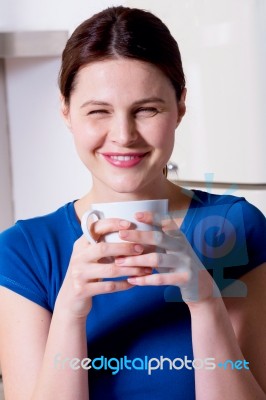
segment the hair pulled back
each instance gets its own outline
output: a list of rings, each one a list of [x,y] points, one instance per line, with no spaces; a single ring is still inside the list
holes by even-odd
[[[139,9],[119,6],[120,7],[110,7],[94,15],[79,25],[68,40],[62,55],[62,62],[59,77],[59,86],[66,103],[69,104],[71,93],[75,85],[75,78],[80,68],[90,63],[107,59],[125,57],[147,62],[155,65],[169,78],[173,85],[176,93],[177,100],[179,100],[183,89],[185,86],[185,80],[180,53],[177,43],[164,23],[157,17],[150,12]]]

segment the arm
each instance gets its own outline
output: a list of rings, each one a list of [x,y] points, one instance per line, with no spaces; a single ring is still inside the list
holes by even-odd
[[[188,304],[191,313],[192,323],[192,334],[194,358],[214,357],[217,362],[223,362],[229,359],[234,361],[239,360],[248,360],[250,371],[244,368],[240,370],[228,368],[226,370],[218,367],[214,370],[195,370],[197,400],[224,400],[228,399],[265,400],[266,396],[265,370],[266,350],[265,336],[266,332],[266,298],[265,293],[266,271],[266,264],[263,264],[240,279],[247,284],[248,294],[246,298],[225,298],[224,301],[220,298],[198,304],[194,303]]]
[[[148,276],[129,278],[129,282],[136,285],[176,285],[180,286],[182,297],[189,307],[192,323],[192,335],[194,359],[214,358],[217,364],[228,360],[236,361],[246,359],[250,364],[250,369],[235,370],[223,369],[218,366],[214,369],[195,369],[197,400],[229,400],[233,399],[258,400],[266,400],[266,386],[263,377],[265,365],[266,351],[265,335],[266,331],[266,305],[265,298],[266,264],[261,265],[245,275],[242,280],[247,285],[248,293],[247,298],[222,299],[220,292],[214,281],[195,254],[183,234],[177,229],[168,229],[172,234],[172,236],[156,232],[127,231],[120,234],[128,240],[160,247],[164,249],[165,253],[156,252],[133,257],[127,257],[116,261],[125,266],[141,265],[143,266],[156,265],[161,273]],[[141,218],[147,223],[152,223],[152,215],[147,213]]]
[[[76,318],[67,313],[61,312],[61,308],[56,306],[51,322],[43,359],[35,388],[32,396],[32,400],[58,399],[73,399],[86,400],[89,398],[88,387],[88,371],[82,368],[77,369],[71,368],[69,362],[64,362],[68,358],[72,360],[77,359],[81,360],[87,357],[86,319],[86,317]]]
[[[86,344],[85,321],[75,322],[70,327],[70,320],[59,313],[55,312],[52,317],[48,311],[41,307],[6,288],[1,288],[1,297],[0,308],[1,316],[0,337],[1,359],[3,374],[5,395],[7,400],[16,399],[23,400],[36,399],[69,398],[88,399],[88,382],[84,372],[75,375],[71,369],[56,369],[55,362],[56,353],[67,354],[73,357],[85,357],[87,351]],[[33,395],[32,394],[34,382],[38,382]],[[60,387],[60,395],[57,394]]]
[[[51,315],[47,310],[15,293],[1,286],[0,291],[0,354],[2,371],[4,382],[5,399],[10,400],[15,399],[28,400],[31,398],[32,388],[32,382],[36,381],[38,373],[38,369],[41,363],[51,319]]]
[[[85,327],[87,316],[91,309],[93,296],[101,293],[105,293],[128,289],[132,287],[126,280],[112,281],[102,281],[102,278],[112,278],[127,275],[143,275],[144,269],[139,267],[129,268],[118,267],[113,263],[98,263],[98,260],[123,254],[132,255],[142,251],[136,251],[134,244],[127,243],[115,244],[99,243],[89,244],[83,235],[75,243],[67,273],[57,298],[53,315],[43,308],[15,293],[5,288],[1,288],[0,293],[1,297],[0,304],[1,319],[0,334],[0,354],[3,373],[6,400],[71,400],[75,399],[88,400],[88,374],[85,368],[73,369],[68,362],[64,363],[65,358],[82,359],[87,357],[87,340]],[[97,223],[98,235],[118,229],[118,220],[106,222],[102,220]],[[149,274],[151,269],[147,268]]]
[[[4,381],[5,398],[9,400],[14,399],[24,400],[35,399],[81,399],[88,399],[88,381],[84,370],[76,374],[69,368],[56,368],[55,361],[56,354],[67,354],[72,358],[77,357],[84,358],[87,352],[86,343],[85,321],[74,322],[57,312],[53,313],[53,318],[47,310],[5,288],[0,288],[1,297],[0,308],[1,317],[0,334],[1,363]],[[32,394],[34,382],[38,382],[33,395]]]

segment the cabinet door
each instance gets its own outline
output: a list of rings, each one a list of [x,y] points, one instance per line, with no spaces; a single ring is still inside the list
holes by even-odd
[[[266,101],[266,53],[265,48],[266,26],[266,0],[166,0],[157,2],[152,0],[127,0],[126,5],[152,11],[166,23],[179,44],[187,82],[187,112],[176,133],[176,142],[171,160],[177,164],[179,179],[204,181],[206,173],[213,173],[216,182],[257,183],[266,185],[266,159],[265,155],[266,141],[265,129],[266,123],[265,105]]]

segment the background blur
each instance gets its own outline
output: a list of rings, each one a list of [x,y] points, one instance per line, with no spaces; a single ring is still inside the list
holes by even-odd
[[[1,49],[1,37],[8,32],[19,32],[48,31],[66,31],[69,35],[79,23],[105,7],[118,4],[139,7],[154,12],[167,24],[178,43],[182,54],[188,89],[187,114],[177,132],[176,144],[171,160],[170,179],[177,180],[185,186],[199,188],[219,193],[230,193],[244,196],[266,213],[266,160],[265,156],[266,140],[265,130],[266,122],[266,0],[133,0],[129,1],[87,0],[64,1],[60,0],[0,0],[0,231],[11,225],[17,219],[26,218],[52,211],[64,203],[80,197],[89,189],[91,182],[90,176],[77,157],[72,141],[71,133],[66,128],[60,115],[57,79],[60,63],[60,54],[40,54],[36,57],[36,51],[25,56],[19,49],[15,49],[16,56],[8,54],[9,49]],[[35,44],[38,49],[38,39]]]

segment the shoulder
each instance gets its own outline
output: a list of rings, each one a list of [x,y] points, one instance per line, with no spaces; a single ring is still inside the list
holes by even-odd
[[[199,208],[203,208],[215,206],[231,206],[237,203],[246,203],[251,204],[247,202],[247,200],[243,197],[241,197],[230,194],[221,194],[211,193],[206,191],[198,190],[194,189],[192,192],[192,199],[195,206],[196,204]]]
[[[250,203],[243,197],[239,197],[231,195],[223,195],[213,194],[197,190],[193,190],[194,194],[192,200],[192,207],[197,209],[196,218],[200,219],[208,217],[213,217],[213,220],[219,221],[219,217],[231,222],[236,227],[240,224],[244,223],[244,227],[247,231],[251,229],[256,230],[261,229],[266,231],[266,219],[262,212],[257,207]]]
[[[74,220],[75,216],[74,205],[74,201],[69,203],[65,204],[56,210],[50,213],[32,218],[25,220],[18,220],[16,224],[19,226],[22,231],[38,231],[36,232],[42,231],[57,230],[63,223],[64,227],[67,225],[74,230],[75,226]]]
[[[78,235],[78,225],[77,220],[75,223],[75,218],[73,202],[66,204],[54,211],[48,214],[24,220],[19,220],[12,226],[0,234],[0,246],[9,244],[10,243],[16,244],[28,242],[41,239],[43,240],[51,238],[54,239],[57,235],[64,236],[66,231],[71,232],[74,234]]]
[[[233,280],[237,279],[266,261],[266,222],[265,217],[260,210],[248,202],[245,198],[229,195],[223,195],[211,194],[195,190],[192,202],[192,215],[189,232],[189,239],[194,249],[206,268],[213,270],[214,278],[221,289],[228,285]]]
[[[30,219],[17,221],[15,225],[0,234],[0,285],[12,290],[25,297],[50,310],[52,309],[61,283],[64,277],[70,258],[74,242],[78,237],[79,224],[75,217],[73,204],[69,203],[52,213]]]
[[[56,264],[60,264],[64,260],[66,261],[73,248],[73,244],[79,236],[79,231],[80,227],[76,218],[73,203],[68,203],[57,210],[49,214],[25,220],[18,220],[15,225],[0,234],[0,272],[22,269],[25,271],[25,268],[35,270],[44,271]]]

